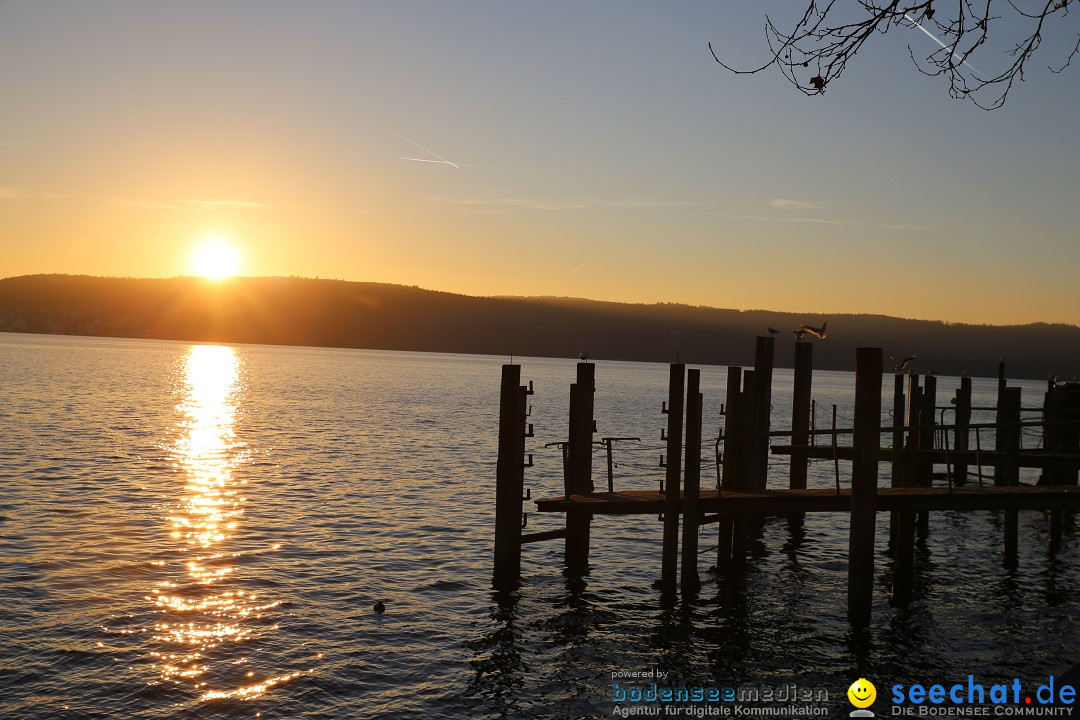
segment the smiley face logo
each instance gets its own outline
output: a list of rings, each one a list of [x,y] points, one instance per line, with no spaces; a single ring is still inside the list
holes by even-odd
[[[849,700],[854,707],[859,708],[867,708],[876,700],[876,688],[871,682],[864,678],[858,678],[849,688],[847,693]]]

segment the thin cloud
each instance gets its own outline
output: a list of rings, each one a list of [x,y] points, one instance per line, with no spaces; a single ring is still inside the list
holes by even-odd
[[[181,204],[201,209],[236,208],[241,209],[257,209],[266,207],[265,204],[250,201],[240,200],[181,200]]]
[[[156,202],[130,198],[116,197],[106,197],[84,195],[80,196],[68,196],[62,199],[75,199],[96,202],[106,207],[129,208],[164,209],[184,209],[182,205],[174,203],[164,202]]]
[[[476,208],[481,211],[518,210],[552,211],[565,210],[583,210],[601,208],[613,208],[634,209],[699,206],[696,202],[665,200],[631,199],[609,199],[605,200],[589,199],[552,199],[517,197],[504,197],[500,198],[432,198],[442,203]]]
[[[807,201],[788,199],[773,199],[769,201],[769,205],[774,208],[789,210],[817,210],[825,207],[820,203]]]
[[[92,196],[86,196],[87,199],[96,199],[111,207],[126,207],[154,209],[205,210],[228,209],[258,209],[266,207],[264,204],[245,200],[197,200],[157,201],[134,198],[115,197],[99,198]]]
[[[714,213],[708,213],[712,216],[743,220],[767,222],[777,222],[791,224],[809,224],[839,226],[858,227],[896,231],[920,231],[929,230],[928,226],[912,224],[901,224],[873,223],[849,220],[806,217],[776,217],[740,214]]]
[[[136,198],[116,196],[105,196],[82,193],[74,194],[52,193],[27,193],[0,186],[0,199],[51,200],[62,200],[96,203],[106,207],[184,210],[210,210],[227,208],[246,209],[257,209],[267,207],[265,204],[244,200],[150,200],[143,198]]]

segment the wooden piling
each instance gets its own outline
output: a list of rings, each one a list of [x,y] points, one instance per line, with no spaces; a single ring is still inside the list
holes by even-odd
[[[906,443],[907,455],[912,456],[919,449],[921,436],[919,429],[922,410],[922,392],[920,384],[920,376],[916,374],[910,374],[908,382],[908,418],[907,422],[908,432]],[[917,486],[916,478],[918,474],[911,474],[910,477],[905,474],[906,482],[911,483],[905,486]]]
[[[961,386],[957,389],[955,397],[956,401],[955,420],[955,448],[960,458],[969,450],[970,442],[970,432],[972,387],[971,378],[964,375],[961,379]],[[961,484],[966,484],[968,471],[968,465],[966,461],[960,461],[954,464],[954,482]]]
[[[526,433],[526,400],[528,388],[520,386],[520,364],[507,364],[502,366],[500,397],[499,438],[496,477],[496,510],[494,552],[494,573],[493,584],[498,590],[516,587],[520,577],[523,481],[524,477],[524,456]]]
[[[809,432],[812,377],[812,356],[813,346],[807,342],[795,342],[795,360],[791,428],[791,443],[794,448],[806,447],[809,443]],[[805,489],[807,480],[807,456],[793,451],[790,459],[789,484],[790,489]]]
[[[1055,412],[1057,445],[1061,452],[1071,454],[1080,454],[1080,384],[1073,383],[1062,386],[1057,386],[1054,393],[1059,397]],[[1069,469],[1062,469],[1059,481],[1061,485],[1077,485],[1080,480],[1080,469],[1075,468]]]
[[[901,487],[904,456],[904,419],[905,413],[904,374],[897,372],[894,377],[893,410],[893,433],[892,437],[893,449],[893,454],[890,483],[891,487]],[[890,553],[895,553],[895,548],[898,513],[894,511],[890,515]]]
[[[854,413],[854,422],[851,508],[849,546],[848,599],[848,618],[856,627],[869,624],[873,597],[875,522],[878,473],[878,455],[880,447],[882,362],[882,350],[878,348],[858,348],[856,354],[856,395]]]
[[[996,411],[995,423],[997,426],[995,429],[995,437],[1000,436],[1004,433],[1003,426],[1003,408],[1005,404],[1004,394],[1005,394],[1007,383],[1005,375],[1005,364],[1003,358],[999,363]],[[1004,484],[1005,476],[1005,467],[997,464],[994,471],[994,477],[995,485],[1000,485]],[[1000,444],[995,446],[1000,448]]]
[[[915,513],[909,510],[902,510],[892,513],[896,518],[896,529],[893,547],[893,580],[892,593],[893,601],[900,604],[905,604],[910,601],[912,593],[914,561],[914,527]],[[907,442],[900,471],[900,487],[913,487],[917,485],[917,463],[920,434],[918,429],[922,407],[919,375],[912,374],[908,379],[908,415],[907,419],[908,431]]]
[[[566,475],[566,496],[593,493],[592,466],[593,436],[595,431],[594,410],[595,380],[595,364],[583,362],[577,364],[576,384],[571,385]],[[589,558],[591,514],[570,510],[566,514],[565,563],[568,569],[574,572],[580,572],[587,568]]]
[[[1043,428],[1044,448],[1051,452],[1062,452],[1061,434],[1058,430],[1058,418],[1057,405],[1058,397],[1055,380],[1051,378],[1048,382],[1047,390],[1044,396],[1043,417]],[[1056,551],[1060,546],[1061,540],[1063,516],[1061,510],[1051,510],[1049,515],[1048,534],[1048,545],[1051,551]],[[1060,471],[1048,468],[1043,470],[1038,484],[1058,485],[1062,484]]]
[[[703,398],[699,391],[700,383],[700,369],[690,369],[687,373],[685,443],[684,482],[682,510],[683,535],[682,546],[681,589],[684,595],[695,591],[701,586],[697,568],[698,544],[698,534],[701,517],[699,506]]]
[[[756,380],[756,372],[752,370],[744,370],[742,388],[739,394],[738,406],[739,416],[737,425],[739,432],[737,438],[738,449],[736,453],[737,466],[736,477],[736,489],[750,491],[755,485],[754,473],[756,469],[754,454],[754,432],[756,416],[756,396],[755,392]]]
[[[998,449],[1006,456],[1006,462],[997,466],[1003,470],[1002,485],[1019,485],[1019,469],[1021,394],[1021,388],[1014,388],[1005,388],[1002,394],[1002,404],[998,409],[999,422],[998,429],[999,434]],[[1005,522],[1004,533],[1004,556],[1010,561],[1016,557],[1018,546],[1018,510],[1006,510],[1004,518]]]
[[[1058,386],[1055,380],[1051,379],[1048,384],[1047,399],[1047,411],[1044,415],[1044,435],[1047,439],[1046,447],[1054,453],[1067,454],[1080,454],[1080,386],[1074,383]],[[1049,518],[1049,534],[1048,541],[1050,550],[1055,551],[1060,548],[1064,518],[1062,510],[1052,509]],[[1050,485],[1077,485],[1080,474],[1076,469],[1057,468],[1050,475]]]
[[[906,399],[904,389],[905,374],[896,373],[894,377],[893,410],[893,458],[891,470],[891,487],[901,487],[901,480],[903,459]]]
[[[669,397],[667,405],[668,418],[666,436],[667,443],[666,470],[664,490],[664,518],[661,589],[666,593],[674,592],[677,582],[678,549],[679,537],[679,518],[681,502],[680,487],[684,400],[685,365],[680,363],[671,364],[669,378]]]
[[[1044,395],[1042,418],[1043,447],[1048,451],[1057,452],[1059,447],[1057,428],[1057,415],[1056,408],[1057,402],[1056,383],[1052,377],[1047,384],[1047,389]],[[1052,485],[1056,484],[1055,472],[1050,468],[1044,468],[1040,474],[1039,485]]]
[[[751,491],[754,482],[752,476],[754,467],[753,448],[755,412],[755,386],[757,382],[756,371],[746,370],[743,374],[743,390],[739,393],[738,408],[739,416],[737,425],[738,431],[737,440],[739,448],[737,455],[738,468],[736,473],[735,490],[742,491]],[[732,522],[731,558],[729,566],[729,575],[734,578],[739,578],[745,575],[748,546],[748,535],[750,528],[746,514],[740,513],[733,517]]]
[[[761,336],[756,339],[755,360],[755,418],[753,427],[755,435],[753,444],[755,461],[753,490],[764,491],[767,483],[768,463],[770,449],[768,436],[771,420],[771,389],[773,369],[775,337]]]
[[[922,394],[922,406],[920,414],[920,449],[929,450],[935,448],[935,441],[937,421],[936,404],[936,375],[927,375],[924,380],[924,386]],[[926,458],[919,463],[919,471],[918,486],[928,488],[932,486],[933,472],[933,459]],[[927,537],[929,524],[929,511],[923,510],[917,516],[917,530],[920,537]]]
[[[736,490],[738,439],[739,396],[741,391],[742,371],[741,367],[728,367],[725,402],[723,467],[721,492]],[[731,562],[732,550],[732,519],[730,515],[722,515],[718,523],[717,571],[722,574],[727,573]]]

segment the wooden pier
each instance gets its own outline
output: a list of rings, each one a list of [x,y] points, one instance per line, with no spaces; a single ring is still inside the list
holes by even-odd
[[[700,371],[676,363],[670,367],[669,394],[660,411],[668,417],[660,439],[666,443],[661,488],[615,490],[611,472],[611,442],[636,438],[604,438],[609,457],[607,491],[597,491],[593,483],[595,364],[581,362],[570,390],[567,440],[552,444],[562,448],[564,494],[535,500],[536,511],[565,514],[565,528],[526,534],[522,509],[524,472],[533,459],[524,452],[533,427],[527,424],[526,398],[532,387],[520,385],[520,365],[503,366],[496,500],[495,586],[504,589],[518,585],[522,545],[563,538],[566,571],[578,574],[588,568],[591,518],[595,515],[656,515],[663,523],[659,586],[664,594],[694,592],[700,586],[698,536],[702,525],[718,526],[716,573],[736,582],[745,572],[748,540],[760,532],[762,517],[785,516],[798,525],[806,513],[845,513],[849,515],[848,616],[855,625],[868,624],[873,596],[876,516],[889,512],[894,601],[904,603],[911,599],[915,535],[926,536],[930,511],[1004,511],[1004,548],[1006,562],[1017,557],[1017,512],[1024,510],[1050,511],[1049,550],[1060,546],[1064,512],[1080,511],[1080,385],[1048,383],[1040,421],[1021,420],[1020,388],[1008,387],[1003,363],[1000,369],[994,423],[972,423],[971,379],[964,377],[949,406],[937,406],[937,377],[895,374],[891,426],[881,427],[882,350],[863,347],[856,352],[854,427],[835,427],[826,430],[812,428],[812,344],[797,342],[790,430],[771,430],[773,337],[757,338],[754,369],[728,368],[722,430],[716,440],[716,486],[702,488],[702,418],[704,398],[700,391]],[[807,463],[813,460],[832,461],[836,477],[835,488],[807,488]],[[769,455],[790,457],[787,487],[768,487]],[[1022,448],[1022,432],[1026,426],[1042,429],[1042,448]],[[1042,470],[1037,484],[1019,484],[1021,467]],[[840,462],[850,464],[850,487],[840,487]],[[935,467],[945,466],[946,487],[933,485]],[[985,431],[993,431],[993,447],[983,447]],[[883,465],[892,471],[886,483],[878,475]],[[945,410],[954,411],[954,423],[944,423]],[[881,437],[892,437],[892,447],[881,447]]]
[[[878,511],[970,510],[1036,510],[1054,508],[1065,510],[1080,510],[1080,486],[991,486],[990,487],[926,488],[920,487],[876,488],[876,507]],[[782,489],[751,492],[704,490],[697,495],[697,504],[700,512],[707,514],[696,523],[701,525],[719,521],[719,517],[709,517],[707,513],[726,514],[742,513],[763,516],[785,516],[791,513],[852,512],[852,489],[846,488],[837,492],[832,489]],[[664,512],[666,499],[662,492],[651,490],[628,490],[620,492],[607,492],[547,498],[535,501],[539,512],[565,512],[572,511],[609,515],[648,514],[653,515]]]

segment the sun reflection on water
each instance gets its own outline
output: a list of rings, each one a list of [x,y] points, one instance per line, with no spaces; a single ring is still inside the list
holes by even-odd
[[[168,519],[171,526],[170,537],[178,542],[182,571],[156,584],[148,598],[162,618],[153,625],[155,667],[163,681],[194,689],[203,701],[227,698],[246,700],[258,698],[270,688],[299,676],[299,672],[275,674],[239,668],[250,663],[245,647],[279,629],[263,614],[282,604],[241,588],[236,578],[238,552],[229,546],[242,520],[246,500],[241,490],[246,481],[233,478],[233,471],[246,457],[244,446],[236,440],[234,428],[239,405],[241,362],[232,348],[221,346],[192,346],[182,365],[183,398],[177,409],[181,416],[178,439],[170,449],[174,465],[185,479],[184,492]]]

